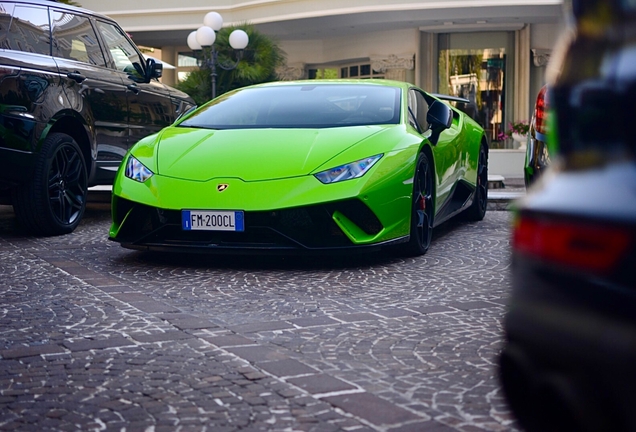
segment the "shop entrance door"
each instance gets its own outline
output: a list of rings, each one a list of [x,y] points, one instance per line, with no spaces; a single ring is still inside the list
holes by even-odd
[[[438,42],[439,49],[438,64],[438,89],[439,93],[462,97],[469,100],[470,104],[458,104],[458,106],[476,120],[485,129],[491,148],[505,148],[506,142],[503,136],[507,119],[512,119],[512,104],[509,99],[512,94],[514,32],[483,32],[481,33],[460,33],[440,34]]]

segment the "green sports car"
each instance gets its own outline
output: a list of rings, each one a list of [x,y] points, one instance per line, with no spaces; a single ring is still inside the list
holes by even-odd
[[[391,246],[411,255],[421,255],[429,249],[433,227],[460,213],[472,220],[481,220],[486,212],[488,146],[481,126],[447,102],[456,98],[426,93],[408,83],[379,80],[313,80],[262,84],[228,92],[178,119],[173,125],[138,142],[124,159],[113,186],[111,239],[130,249],[199,252],[229,252],[368,251]]]

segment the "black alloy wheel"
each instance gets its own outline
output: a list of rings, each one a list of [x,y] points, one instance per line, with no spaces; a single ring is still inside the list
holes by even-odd
[[[44,142],[35,169],[33,179],[28,183],[18,188],[14,194],[14,206],[18,222],[31,233],[37,235],[58,235],[72,232],[80,222],[85,209],[88,189],[86,166],[81,150],[72,137],[62,133],[52,133]]]
[[[483,145],[480,147],[477,171],[476,186],[471,206],[465,212],[466,219],[473,221],[479,221],[484,219],[486,213],[488,197],[488,155],[485,147]]]
[[[409,255],[414,256],[423,255],[428,249],[432,240],[434,209],[433,197],[434,183],[434,176],[433,167],[425,153],[420,153],[417,160],[413,184],[410,237],[409,241],[405,246],[404,251]]]

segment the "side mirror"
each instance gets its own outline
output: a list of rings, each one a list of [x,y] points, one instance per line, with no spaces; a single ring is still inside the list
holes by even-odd
[[[154,78],[159,78],[162,76],[163,66],[162,62],[158,62],[151,58],[146,59],[146,74],[147,74],[146,78],[147,82]]]
[[[453,111],[448,105],[442,102],[435,100],[430,106],[427,115],[427,121],[432,131],[432,134],[430,139],[433,144],[436,144],[442,131],[451,127],[453,116]]]

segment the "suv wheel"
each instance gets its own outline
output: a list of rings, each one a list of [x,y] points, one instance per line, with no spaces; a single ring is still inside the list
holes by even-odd
[[[34,176],[30,181],[14,190],[13,205],[18,221],[26,230],[36,235],[59,235],[72,232],[79,225],[85,209],[87,193],[87,180],[86,165],[81,150],[72,137],[62,133],[52,133],[44,142],[35,165]]]

